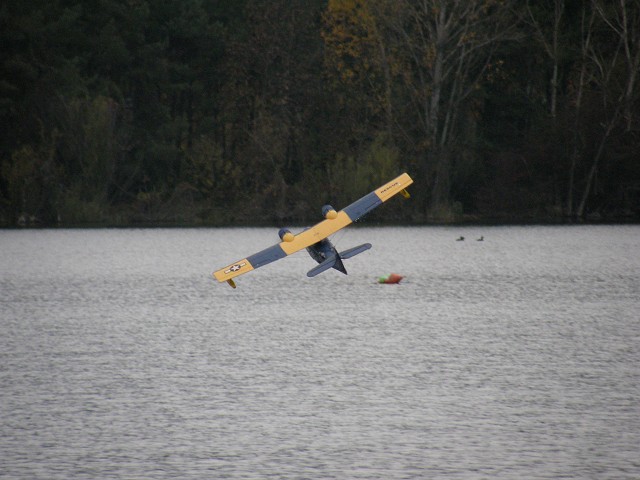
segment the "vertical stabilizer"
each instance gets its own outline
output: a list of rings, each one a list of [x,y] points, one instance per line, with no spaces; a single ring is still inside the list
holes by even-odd
[[[347,272],[343,264],[342,260],[338,254],[336,257],[336,260],[332,267],[337,270],[345,274],[346,276]]]

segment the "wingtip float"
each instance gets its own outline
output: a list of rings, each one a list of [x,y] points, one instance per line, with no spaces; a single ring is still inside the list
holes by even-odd
[[[327,204],[321,209],[324,220],[314,226],[295,234],[284,228],[279,231],[281,242],[246,258],[235,262],[213,273],[214,278],[220,282],[226,282],[233,288],[237,288],[233,278],[287,256],[305,248],[318,265],[306,274],[311,277],[331,268],[347,273],[341,260],[350,258],[371,248],[371,244],[364,244],[339,253],[328,239],[329,236],[359,219],[392,197],[399,193],[405,198],[411,198],[406,188],[414,182],[406,172],[339,211]]]

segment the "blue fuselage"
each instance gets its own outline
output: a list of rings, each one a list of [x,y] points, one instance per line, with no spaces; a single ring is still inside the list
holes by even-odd
[[[331,242],[327,239],[324,239],[306,248],[306,249],[310,256],[319,264],[332,257],[336,257],[336,263],[332,267],[346,274],[346,270],[343,265],[338,252]]]
[[[321,263],[332,255],[336,255],[338,254],[335,248],[331,242],[327,239],[323,239],[317,243],[305,248],[310,255],[316,262]]]

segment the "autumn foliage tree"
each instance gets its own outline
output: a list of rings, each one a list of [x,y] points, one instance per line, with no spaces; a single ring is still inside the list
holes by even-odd
[[[498,62],[497,53],[504,42],[514,37],[510,27],[513,23],[508,3],[489,0],[459,1],[428,0],[423,2],[377,0],[373,1],[333,0],[329,2],[327,17],[328,30],[325,36],[330,64],[343,82],[359,87],[373,104],[371,111],[375,112],[377,106],[384,111],[388,130],[393,132],[398,142],[404,143],[413,154],[415,167],[420,179],[430,191],[422,200],[433,218],[450,218],[452,178],[462,172],[473,148],[475,125],[481,101],[481,84]]]

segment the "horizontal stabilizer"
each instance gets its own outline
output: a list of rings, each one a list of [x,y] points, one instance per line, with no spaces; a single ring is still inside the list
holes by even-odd
[[[342,252],[339,254],[342,259],[346,259],[350,258],[371,248],[373,246],[369,243],[367,243],[354,247]]]
[[[321,263],[309,271],[307,274],[308,277],[313,277],[335,266],[340,257],[332,255]]]

